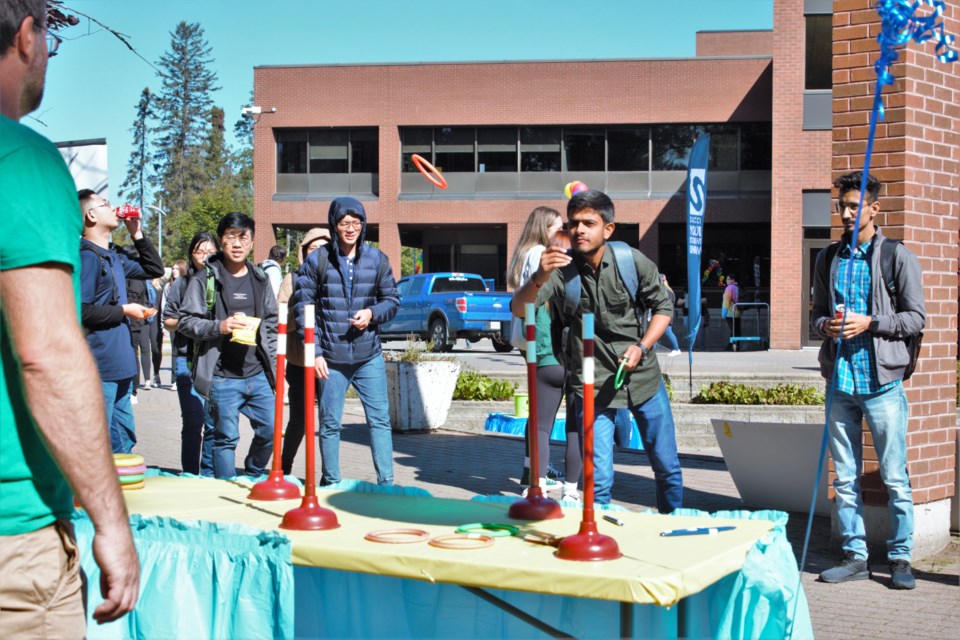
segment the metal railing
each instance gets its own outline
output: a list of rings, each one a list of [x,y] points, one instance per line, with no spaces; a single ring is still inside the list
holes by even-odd
[[[753,302],[751,303],[735,303],[733,311],[735,317],[739,309],[747,311],[756,310],[756,334],[736,336],[736,330],[738,323],[742,331],[744,327],[744,322],[748,317],[746,313],[742,313],[739,318],[739,323],[734,321],[733,325],[734,329],[729,339],[731,344],[735,344],[743,342],[755,342],[759,343],[760,349],[769,349],[770,326],[769,319],[769,303]],[[761,331],[765,324],[765,332]]]

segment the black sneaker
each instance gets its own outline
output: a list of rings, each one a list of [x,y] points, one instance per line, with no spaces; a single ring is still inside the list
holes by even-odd
[[[851,552],[847,552],[844,557],[840,565],[822,572],[819,576],[820,581],[828,583],[841,583],[851,581],[869,579],[869,571],[866,559],[857,559],[855,555]]]
[[[910,562],[906,560],[892,560],[889,564],[891,575],[891,588],[896,589],[910,590],[915,588],[916,584],[915,579],[912,573]]]
[[[529,481],[530,475],[529,468],[524,466],[520,481],[520,485],[528,486],[530,483],[530,479]]]

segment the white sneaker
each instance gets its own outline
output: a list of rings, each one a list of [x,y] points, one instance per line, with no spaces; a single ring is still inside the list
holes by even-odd
[[[142,384],[140,388],[144,390],[150,390],[151,388],[151,382],[148,380]]]
[[[668,353],[667,356],[672,358],[673,357],[679,356],[681,353],[681,351],[677,349],[678,350],[673,350]]]
[[[561,495],[561,500],[580,503],[582,500],[580,492],[575,489],[571,490],[564,489]]]
[[[138,401],[136,396],[134,395],[132,395],[130,401],[132,405],[134,405],[138,404]]]

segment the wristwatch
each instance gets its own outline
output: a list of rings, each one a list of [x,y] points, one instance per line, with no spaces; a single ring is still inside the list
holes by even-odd
[[[649,353],[650,349],[641,342],[638,345],[642,352],[642,357],[641,355],[640,361],[642,362]]]
[[[870,332],[875,333],[878,331],[879,325],[879,321],[876,315],[871,315],[870,323],[868,328]]]

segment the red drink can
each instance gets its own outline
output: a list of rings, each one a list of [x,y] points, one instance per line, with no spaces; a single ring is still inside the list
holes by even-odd
[[[845,312],[845,304],[837,304],[835,307],[835,315],[836,319],[843,319]]]
[[[141,213],[139,208],[130,204],[123,204],[115,209],[116,217],[122,219],[137,219],[141,218]]]

